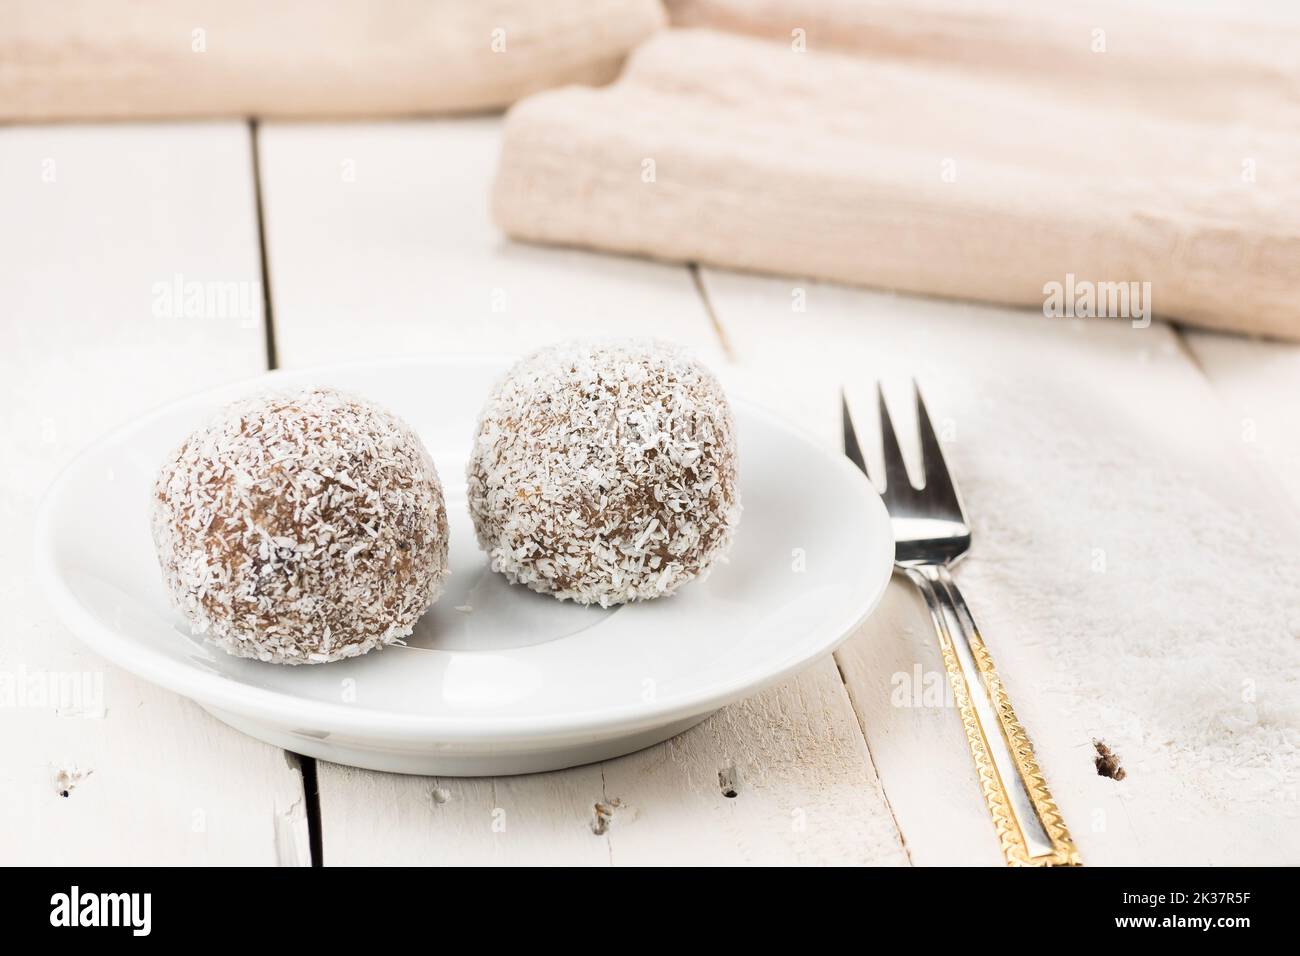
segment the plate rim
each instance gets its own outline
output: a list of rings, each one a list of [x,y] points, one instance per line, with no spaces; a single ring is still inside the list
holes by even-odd
[[[470,364],[504,369],[519,356],[506,353],[446,353],[442,355],[369,359],[268,371],[192,392],[147,410],[94,439],[61,468],[44,493],[37,510],[34,530],[35,576],[56,617],[82,642],[109,662],[141,678],[204,705],[287,726],[305,726],[352,738],[424,740],[459,743],[504,739],[542,742],[598,733],[601,738],[639,728],[658,726],[716,709],[774,685],[831,653],[860,628],[882,600],[894,568],[892,560],[881,563],[885,572],[852,611],[852,619],[826,630],[837,634],[807,652],[790,655],[755,679],[749,672],[682,697],[567,713],[559,717],[411,714],[296,697],[279,690],[246,684],[200,668],[182,666],[111,630],[83,605],[59,573],[53,531],[56,509],[70,479],[84,461],[186,404],[260,385],[267,388],[279,380],[348,370]],[[742,394],[729,392],[727,399],[834,463],[859,487],[869,511],[875,511],[892,555],[893,537],[887,511],[872,482],[845,456],[833,454],[805,430]]]

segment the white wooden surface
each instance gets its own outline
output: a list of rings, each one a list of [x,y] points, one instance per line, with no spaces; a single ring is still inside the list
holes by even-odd
[[[100,660],[55,623],[31,577],[28,550],[36,502],[59,467],[96,435],[157,404],[214,383],[256,373],[264,363],[260,301],[249,320],[154,315],[155,282],[257,282],[259,269],[251,157],[247,126],[232,124],[95,128],[65,127],[0,129],[0,363],[3,427],[0,431],[0,513],[6,547],[0,550],[0,606],[5,626],[0,642],[0,677],[17,682],[87,678],[92,692],[70,709],[8,700],[0,709],[0,860],[10,863],[215,863],[300,864],[310,861],[300,772],[281,752],[229,730],[188,701],[144,683]]]
[[[715,365],[723,360],[720,344],[688,269],[567,251],[529,248],[505,242],[488,221],[486,207],[500,121],[488,120],[336,126],[271,125],[262,130],[263,177],[277,353],[284,368],[382,354],[477,350],[520,352],[560,337],[647,331],[693,345]],[[846,696],[830,660],[788,684],[724,712],[673,742],[601,766],[493,782],[390,777],[324,764],[319,768],[324,860],[332,864],[474,862],[902,862],[904,857]],[[723,797],[718,775],[740,774],[737,797]]]
[[[975,550],[956,572],[1086,862],[1101,864],[1295,863],[1300,855],[1290,743],[1300,581],[1270,571],[1300,562],[1300,523],[1274,508],[1277,498],[1247,465],[1236,421],[1200,370],[1168,325],[1136,329],[1123,322],[1055,320],[1031,313],[708,271],[704,286],[737,363],[754,380],[782,379],[775,401],[831,443],[839,441],[838,388],[844,382],[865,433],[875,435],[874,380],[885,381],[900,431],[913,427],[907,377],[919,377],[975,525]],[[943,673],[920,603],[897,580],[883,610],[837,655],[881,778],[915,863],[994,862],[997,848],[973,793],[978,789],[954,708],[898,704],[893,679],[899,675]],[[1286,421],[1296,425],[1295,384],[1279,373],[1253,390],[1231,388],[1278,437],[1278,457],[1285,456]],[[1128,775],[1120,782],[1097,775],[1093,741],[1100,739],[1122,756]],[[1261,345],[1251,365],[1292,347]]]
[[[1239,438],[1243,451],[1294,510],[1300,513],[1300,345],[1188,330],[1183,337],[1192,358],[1201,368],[1229,410],[1229,426]]]
[[[1284,576],[1254,574],[1266,549],[1288,547],[1289,517],[1267,534],[1248,533],[1269,501],[1300,503],[1300,348],[1153,327],[1146,330],[708,271],[506,243],[485,213],[500,121],[265,126],[258,136],[277,364],[288,367],[393,354],[522,350],[563,336],[650,332],[694,344],[734,388],[754,393],[832,444],[839,441],[838,388],[845,381],[865,435],[873,433],[872,380],[883,376],[904,428],[906,375],[920,375],[976,523],[977,551],[958,572],[1087,861],[1095,863],[1300,862],[1293,769],[1262,753],[1271,732],[1285,746],[1287,689],[1271,683],[1266,664],[1293,652],[1300,586]],[[925,696],[942,670],[923,609],[908,588],[895,582],[878,614],[838,653],[786,684],[727,709],[676,740],[605,764],[530,777],[472,780],[411,778],[319,765],[324,863],[832,863],[997,865],[1000,860],[954,713]],[[7,541],[26,542],[36,499],[58,466],[95,434],[162,400],[266,367],[263,319],[157,318],[151,310],[155,282],[257,282],[259,270],[251,143],[243,123],[0,129],[0,390],[0,518]],[[0,555],[0,675],[103,673],[104,715],[0,707],[0,860],[26,862],[305,863],[309,856],[304,796],[295,758],[235,734],[187,702],[106,666],[55,625],[30,581],[21,544]],[[1243,678],[1258,684],[1260,698],[1233,743],[1217,730]],[[1096,776],[1092,739],[1112,744],[1130,772],[1122,782]],[[1163,666],[1168,647],[1181,647],[1183,670]]]

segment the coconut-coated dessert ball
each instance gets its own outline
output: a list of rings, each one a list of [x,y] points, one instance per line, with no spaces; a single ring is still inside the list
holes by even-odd
[[[410,635],[417,620],[440,594],[447,569],[448,529],[443,493],[433,462],[416,434],[401,419],[362,398],[325,387],[239,400],[186,439],[164,464],[155,486],[152,516],[153,538],[167,589],[195,631],[233,655],[284,664],[322,663],[356,656]]]
[[[734,423],[728,403],[715,375],[680,348],[660,342],[636,340],[561,344],[541,350],[517,363],[495,389],[483,410],[467,472],[469,505],[479,544],[490,556],[492,567],[511,581],[564,600],[607,606],[664,596],[705,572],[727,552],[740,515]]]

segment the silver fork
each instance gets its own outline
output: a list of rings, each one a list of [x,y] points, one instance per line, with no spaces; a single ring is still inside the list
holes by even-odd
[[[981,786],[1008,864],[1033,866],[1080,865],[1078,853],[1038,766],[1034,754],[969,609],[949,571],[971,548],[971,529],[919,390],[914,382],[924,484],[919,488],[911,483],[881,388],[877,388],[884,468],[882,496],[890,516],[896,544],[895,567],[919,587],[930,612]],[[842,407],[845,454],[871,477],[855,432],[845,398]]]

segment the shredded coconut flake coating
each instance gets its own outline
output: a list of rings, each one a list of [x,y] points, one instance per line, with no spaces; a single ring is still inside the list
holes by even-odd
[[[197,632],[233,655],[284,664],[322,663],[356,656],[409,635],[419,617],[439,596],[447,569],[448,528],[442,489],[433,462],[415,433],[397,417],[363,399],[330,389],[314,388],[293,393],[271,394],[233,403],[215,420],[190,435],[164,465],[155,486],[152,520],[153,536],[164,579],[173,600]]]
[[[544,349],[520,361],[497,387],[483,411],[467,473],[469,505],[480,546],[489,553],[493,569],[534,590],[580,603],[607,606],[670,595],[682,584],[706,573],[715,560],[725,557],[740,515],[734,425],[725,395],[713,374],[678,347],[649,340],[564,344]]]

